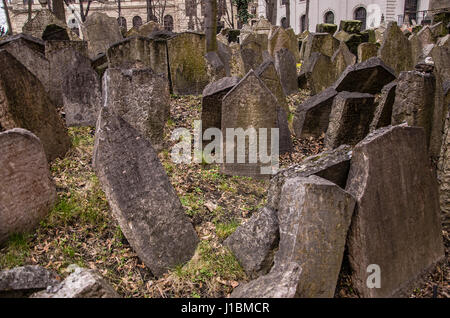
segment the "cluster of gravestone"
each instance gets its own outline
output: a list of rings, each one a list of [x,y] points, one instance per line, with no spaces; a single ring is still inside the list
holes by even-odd
[[[56,190],[50,176],[48,162],[63,156],[71,146],[66,126],[96,126],[92,165],[115,217],[132,248],[156,277],[161,276],[170,269],[191,259],[199,240],[157,155],[164,147],[164,129],[169,116],[170,94],[202,94],[202,131],[210,128],[279,129],[279,154],[293,151],[291,132],[299,138],[325,136],[326,151],[279,172],[271,178],[267,205],[233,233],[225,242],[253,280],[236,288],[232,297],[333,297],[345,250],[351,266],[354,287],[362,297],[372,297],[400,295],[444,257],[439,210],[448,211],[450,199],[449,97],[450,83],[450,35],[431,38],[433,43],[424,44],[425,35],[437,28],[426,27],[409,41],[393,22],[384,30],[381,47],[358,63],[345,40],[339,41],[329,33],[312,33],[303,38],[300,51],[297,37],[292,30],[274,26],[262,19],[238,32],[224,29],[217,37],[217,50],[206,53],[205,35],[189,32],[177,34],[161,31],[152,23],[138,27],[124,39],[116,20],[100,13],[92,13],[82,27],[84,41],[76,41],[47,14],[38,15],[21,33],[0,42],[0,206],[0,244],[13,233],[33,229],[55,204]],[[0,291],[40,291],[34,297],[112,297],[117,296],[97,274],[78,269],[63,282],[55,283],[52,275],[41,268],[26,267],[3,272],[5,284]],[[245,146],[245,163],[222,163],[221,170],[224,174],[260,177],[264,162],[249,163],[250,147]],[[288,123],[289,110],[286,96],[296,92],[305,81],[314,95],[298,107],[290,130]],[[381,289],[367,286],[367,269],[374,264],[381,269]],[[340,35],[353,34],[351,44],[365,37],[356,24],[348,22],[341,25]],[[413,60],[413,45],[398,46],[403,43],[417,43],[416,62],[399,67],[396,61]],[[433,168],[437,161],[442,196]],[[90,286],[78,292],[73,286],[83,286],[79,280]],[[303,60],[302,72],[298,77],[296,64]],[[100,292],[83,295],[89,288]],[[408,49],[408,58],[403,58],[404,46]],[[62,106],[65,124],[58,112]],[[27,290],[24,281],[33,282]],[[269,132],[266,143],[273,141]]]

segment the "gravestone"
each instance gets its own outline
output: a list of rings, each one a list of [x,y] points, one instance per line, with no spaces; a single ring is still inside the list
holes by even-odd
[[[150,37],[154,32],[162,30],[163,28],[159,23],[152,21],[150,21],[146,23],[139,26],[134,26],[128,31],[126,35],[127,37],[138,36]]]
[[[347,67],[355,64],[356,62],[356,56],[350,52],[350,51],[347,46],[344,42],[340,42],[340,44],[338,48],[333,55],[331,59],[331,61],[333,65],[333,69],[329,71],[334,72],[334,78],[339,78],[339,77],[344,71]]]
[[[393,105],[395,100],[397,83],[398,82],[394,81],[385,86],[382,91],[380,95],[376,100],[376,107],[373,120],[370,127],[370,131],[372,131],[382,127],[385,127],[391,125],[391,121]]]
[[[275,52],[275,66],[285,95],[289,95],[298,92],[297,75],[296,64],[294,55],[286,48],[282,48]]]
[[[272,59],[268,59],[261,64],[255,71],[255,74],[262,80],[272,93],[277,99],[279,105],[288,113],[289,111],[289,107],[283,89],[281,85],[280,79],[276,70],[274,62]]]
[[[17,127],[27,129],[41,139],[48,161],[51,161],[58,157],[62,157],[67,152],[70,147],[70,140],[65,127],[57,112],[54,104],[50,99],[46,92],[44,87],[37,78],[24,67],[24,66],[5,50],[0,50],[0,86],[0,130],[12,129]]]
[[[271,33],[271,35],[268,41],[268,50],[270,55],[274,58],[276,57],[276,54],[280,49],[285,48],[287,49],[294,55],[295,61],[299,61],[300,59],[298,43],[296,36],[292,28],[286,29],[280,27],[276,27],[275,31]]]
[[[329,121],[329,117],[334,98],[337,94],[337,91],[330,87],[318,94],[311,97],[297,107],[293,123],[294,132],[297,138],[318,138],[327,131]]]
[[[70,41],[70,39],[66,28],[64,27],[59,26],[55,24],[50,24],[45,27],[45,29],[42,35],[42,40],[47,41],[51,41],[55,40],[60,41]]]
[[[340,23],[339,27],[339,31],[344,31],[351,34],[355,34],[360,33],[362,25],[362,21],[356,20],[341,20]]]
[[[50,212],[56,200],[56,189],[50,178],[50,173],[43,146],[38,137],[26,130],[19,128],[15,128],[0,133],[0,174],[1,181],[0,186],[0,244],[5,242],[10,235],[30,231],[39,224],[42,219]]]
[[[81,27],[84,38],[84,40],[88,42],[88,47],[89,57],[93,60],[98,54],[105,53],[110,45],[119,41],[123,38],[116,18],[110,17],[103,13],[99,12],[93,12],[87,16],[86,20]]]
[[[171,84],[173,93],[180,95],[200,95],[204,88],[209,82],[206,63],[204,56],[206,52],[205,35],[192,32],[183,32],[167,40],[167,45]]]
[[[42,39],[45,29],[50,25],[54,25],[66,30],[69,40],[74,41],[79,41],[80,39],[74,32],[67,27],[66,23],[60,20],[49,10],[45,8],[45,9],[36,10],[38,11],[31,20],[27,21],[23,24],[22,31],[25,34],[32,36],[36,38]]]
[[[358,45],[357,51],[358,53],[358,63],[360,63],[377,56],[378,48],[377,44],[368,42],[366,42]]]
[[[424,48],[429,45],[435,43],[434,38],[432,32],[428,26],[423,27],[418,33],[411,36],[410,40],[412,53],[413,65],[416,65],[419,61],[421,57],[423,54]]]
[[[226,174],[231,175],[251,176],[260,178],[270,176],[272,168],[272,162],[265,163],[260,160],[260,154],[256,147],[260,142],[260,138],[265,141],[268,149],[265,154],[272,155],[272,135],[271,128],[278,128],[278,118],[277,109],[279,108],[276,97],[272,94],[265,84],[256,75],[254,71],[250,71],[238,84],[223,97],[222,102],[222,124],[221,128],[224,133],[223,139],[226,150],[224,153],[224,163],[221,167],[221,171]],[[237,134],[240,128],[249,134],[254,130],[254,140],[249,137],[248,143],[241,140],[246,138],[232,138],[226,134],[227,129],[233,129]],[[263,138],[259,129],[266,128],[267,138]],[[238,149],[245,150],[239,157]]]
[[[66,74],[63,79],[62,84],[62,93],[65,116],[66,126],[95,126],[98,115],[101,105],[102,96],[99,76],[92,67],[90,59],[82,55],[77,52],[73,51],[73,58],[66,65]]]
[[[393,70],[386,66],[380,58],[374,57],[364,62],[348,67],[335,82],[333,86],[338,92],[345,91],[367,93],[374,94],[380,92],[385,85],[391,82],[396,78]]]
[[[226,77],[227,73],[226,72],[224,63],[223,63],[218,54],[217,51],[210,51],[212,52],[207,52],[205,55],[205,59],[207,67],[207,74],[209,79],[213,82],[221,79],[222,78]]]
[[[263,34],[250,33],[241,43],[241,47],[240,52],[242,59],[245,73],[248,73],[251,69],[255,70],[264,60],[263,52],[267,50],[267,35]]]
[[[326,56],[331,58],[341,43],[329,33],[310,33],[307,38],[305,44],[304,42],[305,47],[304,54],[303,53],[304,64],[308,62],[311,56],[314,52],[318,52]]]
[[[106,108],[102,108],[97,123],[93,158],[93,165],[112,210],[126,238],[139,257],[155,276],[161,276],[168,270],[189,260],[194,253],[198,242],[197,234],[184,212],[181,203],[164,170],[150,141],[133,128],[122,118],[112,113]]]
[[[168,81],[163,75],[157,74],[151,69],[118,69],[108,68],[103,77],[103,107],[106,107],[117,114],[151,141],[152,145],[156,151],[162,150],[164,141],[164,132],[166,121],[168,120],[170,111],[170,98]]]
[[[413,62],[411,44],[408,40],[403,34],[400,28],[398,27],[396,22],[390,21],[383,37],[383,41],[380,48],[378,52],[378,57],[382,59],[385,64],[390,67],[395,71],[395,74],[399,74],[400,72],[405,71],[412,70],[414,66]]]
[[[450,132],[450,82],[446,82],[444,93],[445,99],[445,104],[447,105],[445,126],[442,141],[442,146],[440,151],[440,155],[438,165],[437,173],[440,186],[440,195],[441,211],[444,213],[450,213]]]
[[[420,275],[425,273],[444,257],[439,211],[438,187],[428,159],[425,134],[422,128],[402,126],[390,126],[373,132],[357,145],[353,150],[350,170],[347,182],[346,191],[353,195],[357,202],[347,242],[352,275],[353,288],[363,297],[397,297],[410,294],[414,284],[418,281]],[[375,263],[381,271],[381,288],[370,288],[366,283],[368,279],[368,267]]]
[[[336,24],[321,23],[316,25],[316,33],[328,33],[332,35],[336,32],[338,27]]]
[[[328,56],[322,54],[318,52],[314,52],[310,57],[302,70],[302,74],[306,77],[307,83],[312,95],[318,94],[319,93],[326,89],[335,82],[335,75],[333,71],[333,64]]]
[[[329,123],[325,137],[325,148],[332,149],[344,144],[350,145],[354,145],[364,138],[369,132],[370,125],[373,119],[375,107],[374,106],[374,96],[366,93],[348,92],[340,92],[334,99],[329,119]]]

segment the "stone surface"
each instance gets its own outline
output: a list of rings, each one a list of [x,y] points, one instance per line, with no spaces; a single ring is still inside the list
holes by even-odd
[[[281,85],[280,79],[276,70],[274,62],[272,59],[268,59],[261,64],[255,71],[255,74],[262,80],[272,93],[277,99],[279,105],[287,112],[289,112],[289,107],[283,89]]]
[[[65,116],[66,126],[95,126],[98,115],[101,105],[101,88],[99,76],[92,67],[90,59],[76,52],[73,53],[74,58],[69,61],[66,65],[66,73],[62,82],[62,93]]]
[[[372,131],[382,127],[385,127],[391,125],[391,121],[393,105],[395,100],[397,83],[398,82],[394,81],[385,86],[382,90],[380,96],[376,98],[376,107],[373,120],[370,126],[370,131]]]
[[[311,90],[311,94],[314,95],[319,93],[326,89],[335,82],[335,75],[333,69],[333,64],[328,56],[322,54],[318,52],[314,52],[310,57],[302,70],[305,75],[309,89]]]
[[[47,214],[52,209],[56,199],[56,189],[50,178],[50,173],[43,146],[38,137],[26,130],[19,128],[15,128],[0,133],[0,177],[2,181],[0,184],[0,243],[5,242],[9,236],[15,233],[21,233],[32,230]]]
[[[425,47],[431,44],[435,43],[433,34],[429,27],[430,26],[426,26],[420,30],[417,34],[413,35],[410,39],[412,53],[413,65],[416,65],[419,61],[423,54]]]
[[[282,48],[275,52],[275,66],[285,95],[289,95],[298,92],[297,75],[295,56],[287,48]]]
[[[336,24],[332,24],[322,23],[316,25],[316,33],[328,33],[332,35],[337,31],[338,26]]]
[[[353,286],[362,297],[386,297],[401,296],[403,291],[410,295],[410,284],[416,282],[419,276],[434,267],[435,263],[444,257],[439,211],[439,203],[437,183],[430,166],[426,148],[426,137],[422,128],[402,126],[390,126],[376,131],[369,135],[354,148],[346,189],[358,201],[348,238],[349,259],[352,270],[352,278]],[[366,284],[369,274],[366,268],[371,264],[377,264],[381,271],[381,288],[368,288]]]
[[[81,28],[84,38],[88,43],[89,58],[94,59],[99,54],[106,53],[110,45],[119,41],[123,38],[118,24],[116,18],[110,17],[103,13],[99,12],[93,12],[88,15],[85,22],[83,23]]]
[[[243,63],[244,68],[244,72],[247,73],[251,70],[255,70],[264,61],[263,52],[267,51],[267,47],[268,43],[267,35],[263,34],[250,33],[241,43],[240,53]]]
[[[366,42],[360,44],[357,49],[358,55],[357,53],[358,59],[358,63],[360,63],[377,56],[378,48],[378,46],[374,43]]]
[[[0,131],[18,127],[26,129],[30,131],[40,138],[43,145],[48,160],[51,161],[56,158],[64,155],[70,147],[70,140],[65,127],[55,108],[55,106],[47,94],[44,87],[36,77],[31,73],[19,62],[5,50],[0,50],[0,86]]]
[[[297,138],[310,138],[308,137],[318,138],[325,133],[328,127],[331,108],[334,98],[337,95],[337,91],[332,88],[328,88],[320,93],[311,97],[297,107],[293,123],[294,132]]]
[[[222,133],[228,128],[236,129],[241,128],[245,131],[250,132],[249,128],[255,129],[257,141],[259,140],[260,128],[267,128],[267,145],[268,149],[272,149],[271,136],[271,128],[278,128],[278,105],[276,97],[272,94],[265,84],[256,75],[254,71],[250,71],[238,84],[223,97],[222,102]],[[252,147],[256,146],[256,140],[252,143],[245,142],[245,153],[240,157],[237,156],[239,139],[236,143],[231,139],[227,139],[226,132],[223,138],[226,149],[225,154],[224,163],[221,167],[221,171],[226,174],[259,177],[267,177],[270,175],[262,172],[263,168],[271,169],[273,163],[261,163],[258,151],[249,151]],[[250,163],[250,154],[256,158],[256,162]],[[229,160],[225,160],[228,156]]]
[[[338,92],[345,91],[375,94],[379,92],[385,85],[391,82],[396,78],[393,70],[386,66],[381,59],[374,57],[364,62],[348,67],[341,75],[333,86]]]
[[[173,94],[182,95],[200,95],[204,88],[209,82],[206,63],[204,56],[206,53],[206,47],[204,34],[189,32],[183,32],[167,40],[167,45],[169,62],[170,76]]]
[[[0,298],[7,297],[9,298],[14,297],[27,297],[34,292],[45,289],[49,286],[58,282],[56,274],[38,265],[28,265],[26,266],[16,267],[9,270],[0,271]]]
[[[120,116],[143,135],[149,139],[156,151],[160,151],[163,147],[165,126],[170,114],[170,98],[168,81],[163,75],[157,74],[151,69],[120,69],[108,68],[103,77],[103,107],[106,107]]]
[[[450,216],[450,132],[450,92],[449,94],[450,86],[450,82],[447,82],[447,89],[445,102],[447,106],[445,126],[442,141],[442,146],[440,151],[440,155],[439,159],[437,172],[440,189],[440,199],[441,211]]]
[[[159,23],[152,21],[150,21],[137,27],[135,26],[130,29],[127,33],[127,37],[138,36],[143,36],[147,37],[151,36],[154,32],[162,30],[163,28]]]
[[[216,128],[221,129],[222,107],[222,98],[241,80],[237,77],[225,77],[217,81],[211,83],[207,85],[203,91],[202,96],[202,112],[201,116],[202,124],[202,136],[208,128]]]
[[[325,137],[325,148],[332,149],[337,147],[343,144],[354,145],[364,138],[369,132],[370,124],[373,119],[375,107],[374,106],[374,96],[366,93],[344,92],[340,92],[334,99],[329,119],[329,123]]]
[[[392,68],[395,72],[396,75],[403,71],[412,70],[414,66],[413,62],[411,44],[408,40],[403,34],[400,28],[398,27],[396,22],[389,22],[388,26],[385,32],[384,31],[383,41],[380,48],[378,52],[378,57],[380,57],[386,65]]]
[[[45,291],[41,291],[33,294],[30,298],[119,298],[119,296],[109,283],[97,272],[91,269],[76,268],[75,271],[59,284],[55,284],[49,287]]]
[[[268,50],[271,56],[275,58],[278,51],[283,48],[288,49],[294,56],[295,61],[299,61],[300,59],[298,43],[294,32],[292,28],[286,29],[280,27],[276,27],[275,31],[271,33],[271,35],[268,41]]]
[[[347,46],[344,42],[341,42],[338,48],[333,55],[331,59],[331,61],[333,65],[333,69],[329,71],[334,72],[334,78],[336,79],[345,71],[347,67],[355,64],[357,59],[355,55],[351,53]]]
[[[406,122],[411,126],[423,127],[424,129],[427,140],[427,144],[429,145],[433,122],[434,100],[435,84],[435,78],[433,74],[427,74],[415,71],[409,71],[400,73],[396,90],[395,99],[392,111],[392,116],[391,121],[393,125],[402,124],[400,123]]]
[[[340,23],[339,27],[339,31],[344,31],[351,34],[352,33],[358,33],[361,31],[362,23],[361,21],[357,20],[341,20]]]
[[[24,24],[22,28],[22,33],[38,38],[42,38],[45,30],[49,25],[55,25],[60,27],[66,30],[70,40],[75,41],[80,40],[78,36],[74,32],[69,29],[65,23],[57,18],[50,10],[46,9],[40,9],[42,10],[37,10],[37,12],[32,19]]]
[[[211,82],[212,81],[216,81],[227,76],[227,72],[226,71],[225,66],[220,57],[216,51],[206,52],[205,58],[207,67],[207,74]]]
[[[341,43],[329,33],[310,33],[306,39],[305,46],[305,50],[303,54],[304,64],[307,63],[311,56],[314,52],[318,52],[322,54],[331,58]]]
[[[297,177],[287,179],[282,187],[279,210],[277,215],[280,229],[280,237],[279,248],[275,255],[275,264],[272,270],[276,270],[281,264],[283,267],[292,262],[298,263],[302,270],[298,283],[296,295],[300,297],[333,297],[343,259],[346,237],[355,205],[355,201],[352,196],[335,184],[317,176]]]
[[[275,211],[267,207],[263,207],[244,224],[238,227],[235,232],[226,239],[224,243],[233,253],[249,277],[254,278],[265,274],[269,271],[273,264],[274,249],[278,246],[279,235],[277,215]]]
[[[149,268],[155,276],[160,276],[168,270],[189,260],[194,253],[198,242],[197,234],[184,212],[181,203],[164,170],[149,140],[128,124],[125,120],[103,108],[100,113],[96,131],[93,160],[93,165],[107,198],[113,214],[117,220],[126,238],[139,257]]]
[[[322,152],[322,153],[305,158],[302,162],[280,170],[271,180],[268,192],[267,206],[275,210],[279,209],[281,190],[286,180],[290,178],[299,177],[308,177],[312,175],[316,175],[332,182],[343,188],[346,186],[347,176],[350,167],[351,151],[351,147],[347,145],[343,145],[335,149]]]

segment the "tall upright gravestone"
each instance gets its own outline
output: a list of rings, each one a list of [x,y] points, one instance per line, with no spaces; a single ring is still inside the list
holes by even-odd
[[[413,64],[412,51],[411,44],[398,26],[396,22],[389,22],[388,26],[384,34],[383,41],[380,48],[378,52],[378,57],[380,57],[386,65],[390,67],[398,74],[403,71],[407,71],[413,69],[414,65]]]

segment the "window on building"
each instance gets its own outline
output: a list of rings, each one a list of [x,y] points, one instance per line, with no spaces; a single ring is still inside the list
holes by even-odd
[[[366,23],[367,13],[365,8],[364,7],[360,7],[356,9],[354,13],[354,19],[362,22],[361,30],[365,30],[366,28]]]
[[[324,18],[324,23],[330,24],[334,24],[334,18],[335,20],[334,13],[331,11],[329,11],[325,13]]]
[[[305,30],[306,32],[306,15],[302,15],[300,18],[300,31],[302,34]]]
[[[134,28],[140,27],[143,23],[142,18],[139,16],[134,16],[132,20],[132,24]]]
[[[31,1],[32,4],[34,4],[34,0],[27,0],[23,0],[23,4],[26,5],[30,2],[28,1]]]
[[[165,15],[164,18],[164,26],[165,30],[169,31],[173,31],[173,23],[174,25],[173,17],[170,15]]]

